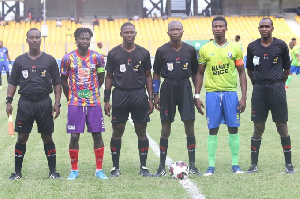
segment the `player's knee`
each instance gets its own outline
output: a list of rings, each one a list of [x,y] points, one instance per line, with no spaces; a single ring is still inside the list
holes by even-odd
[[[42,133],[41,137],[43,141],[44,144],[51,143],[53,143],[52,135],[43,135]]]
[[[277,130],[281,137],[287,137],[289,136],[286,122],[282,122],[284,123],[276,123]]]

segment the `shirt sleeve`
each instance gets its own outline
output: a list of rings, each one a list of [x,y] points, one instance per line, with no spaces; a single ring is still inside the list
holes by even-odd
[[[150,53],[147,51],[145,59],[144,67],[145,71],[147,70],[151,70],[152,66],[151,65]]]
[[[10,84],[14,86],[20,85],[19,84],[20,76],[21,72],[20,70],[20,66],[17,60],[16,60],[13,65],[12,69],[11,74],[9,77],[9,82],[8,80],[9,84]]]
[[[107,72],[113,73],[114,71],[114,64],[113,57],[111,52],[109,52],[107,57],[107,61],[106,66],[105,68]]]
[[[68,54],[64,55],[64,56],[61,62],[61,66],[60,71],[62,75],[68,75],[69,69],[71,62],[69,56],[69,54]]]
[[[283,53],[282,56],[282,61],[283,69],[290,69],[291,67],[289,52],[289,50],[287,45],[284,41],[284,45],[283,43],[282,48]]]
[[[205,55],[205,47],[203,46],[199,51],[198,64],[202,65],[206,65],[207,61]]]
[[[154,72],[160,74],[162,65],[160,56],[160,52],[158,48],[155,55],[155,58],[153,68]]]
[[[192,74],[195,75],[197,73],[198,67],[197,54],[195,48],[193,48],[192,53],[191,62],[191,66]]]
[[[247,55],[246,68],[250,70],[254,70],[253,59],[253,55],[251,51],[251,45],[249,44],[247,48]]]
[[[51,72],[52,85],[54,85],[54,86],[62,82],[61,81],[59,70],[58,65],[55,59],[56,58],[52,58],[51,65],[51,70],[50,74]]]

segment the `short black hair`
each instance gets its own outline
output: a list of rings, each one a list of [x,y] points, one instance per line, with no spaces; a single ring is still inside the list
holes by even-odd
[[[123,27],[128,26],[133,26],[135,29],[135,26],[130,22],[125,22],[121,27],[121,33],[123,28]]]
[[[27,31],[26,36],[28,40],[28,38],[29,32],[33,31],[37,31],[41,33],[40,30],[39,30],[36,28],[31,28]]]
[[[213,22],[217,21],[221,21],[225,22],[225,26],[227,29],[227,22],[225,18],[221,16],[216,16],[218,17],[213,18],[212,23],[213,26]]]
[[[292,38],[292,41],[296,40],[296,38]]]
[[[236,35],[236,37],[235,38],[239,40],[240,40],[240,35]]]
[[[260,21],[265,20],[270,20],[272,26],[273,26],[273,22],[271,18],[267,17],[262,18]]]
[[[83,27],[79,28],[77,28],[74,33],[74,36],[76,40],[82,33],[86,32],[90,34],[90,37],[93,37],[93,31],[92,33],[91,29]]]

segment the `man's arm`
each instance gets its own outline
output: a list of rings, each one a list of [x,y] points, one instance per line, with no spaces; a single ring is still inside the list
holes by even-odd
[[[239,102],[239,106],[238,108],[240,111],[240,113],[244,112],[244,111],[246,107],[247,91],[247,81],[245,72],[244,65],[236,65],[237,70],[239,74],[240,85],[242,93],[242,96]]]
[[[109,118],[110,116],[110,111],[111,107],[110,103],[110,99],[112,84],[113,73],[109,72],[107,72],[105,79],[105,86],[104,95],[105,109],[105,113]]]
[[[197,74],[196,72],[195,81],[195,93],[194,102],[197,109],[200,114],[204,115],[202,108],[206,108],[200,99],[200,94],[203,83],[204,71],[205,73],[206,66],[201,64],[199,64]]]
[[[102,73],[97,73],[99,85],[99,88],[101,88],[102,84],[103,86],[104,80],[105,72],[100,72]]]
[[[61,75],[61,79],[62,81],[61,85],[63,89],[64,94],[68,102],[69,100],[69,90],[68,79],[68,75]]]
[[[8,84],[7,93],[7,101],[6,106],[7,104],[6,108],[7,116],[11,115],[13,110],[12,103],[12,101],[16,91],[16,86],[12,85],[13,84]]]
[[[7,58],[9,61],[11,65],[11,59],[7,51]]]
[[[149,109],[148,114],[151,114],[153,111],[153,86],[151,72],[150,70],[146,70],[145,72],[146,80],[146,87],[148,92],[149,100]]]
[[[154,96],[154,105],[157,110],[160,111],[160,100],[159,95],[158,93],[159,93],[160,81],[161,78],[160,73],[155,73],[154,71],[153,76],[153,82],[155,85],[153,86]],[[158,92],[156,91],[158,90]]]
[[[284,75],[283,82],[285,83],[288,78],[288,77],[290,73],[290,69],[284,69]]]
[[[60,112],[60,108],[61,104],[60,106],[61,94],[61,84],[59,84],[61,83],[57,84],[54,86],[53,87],[55,98],[55,103],[52,110],[52,115],[53,115],[55,111],[55,114],[54,119],[55,119],[59,116]]]

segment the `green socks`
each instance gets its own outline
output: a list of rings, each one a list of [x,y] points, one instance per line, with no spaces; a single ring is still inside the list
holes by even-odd
[[[238,133],[236,134],[229,134],[229,144],[231,152],[232,158],[232,165],[238,165],[239,160],[239,156],[240,142],[239,135]]]
[[[285,85],[288,86],[292,78],[292,75],[289,75],[287,81],[286,79]],[[299,77],[300,77],[300,76],[299,75]]]
[[[208,136],[207,145],[208,152],[209,166],[210,166],[214,167],[215,163],[216,155],[217,146],[218,142],[218,136],[216,135],[210,135]]]

